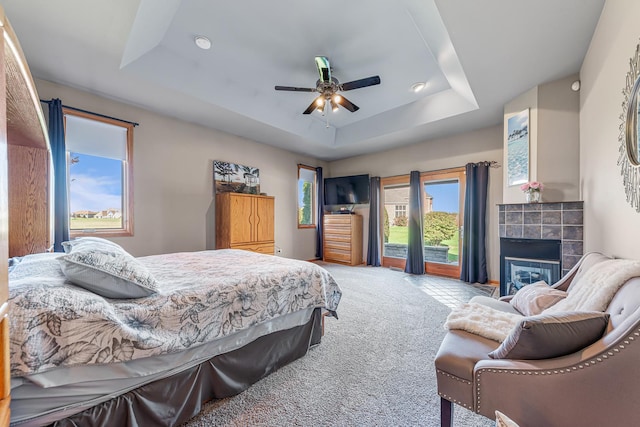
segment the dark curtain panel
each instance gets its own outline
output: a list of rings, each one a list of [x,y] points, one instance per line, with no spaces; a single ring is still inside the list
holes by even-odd
[[[369,234],[367,258],[367,265],[376,266],[381,266],[380,257],[380,177],[370,177],[370,201],[369,224]]]
[[[488,181],[490,162],[481,162],[479,163],[470,163],[466,165],[466,183],[462,250],[461,273],[460,280],[471,283],[484,283],[488,282],[485,240],[486,232],[486,209]]]
[[[405,273],[416,274],[425,274],[424,261],[424,250],[423,213],[421,201],[423,193],[420,182],[420,173],[417,171],[411,171],[410,178],[408,224],[408,249],[405,268]]]
[[[61,243],[69,239],[69,209],[67,187],[67,174],[66,167],[67,163],[66,154],[64,128],[64,118],[62,108],[62,103],[60,99],[52,99],[49,103],[49,136],[52,154],[54,179],[54,251],[59,252],[63,251]]]
[[[316,258],[321,259],[323,258],[323,227],[324,205],[323,171],[322,167],[316,167],[316,178],[317,200],[317,219],[316,254]]]

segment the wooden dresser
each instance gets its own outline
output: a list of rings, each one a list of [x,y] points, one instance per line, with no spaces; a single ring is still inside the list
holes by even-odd
[[[274,240],[274,211],[275,201],[274,197],[234,193],[221,193],[216,196],[216,249],[228,248],[249,250],[250,251],[273,255],[275,247]]]
[[[323,260],[329,262],[334,262],[352,265],[357,265],[362,264],[363,260],[362,251],[362,236],[363,232],[362,225],[362,215],[340,214],[328,215],[324,215],[323,246]]]

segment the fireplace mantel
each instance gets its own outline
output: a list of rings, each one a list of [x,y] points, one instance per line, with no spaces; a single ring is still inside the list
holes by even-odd
[[[532,239],[554,239],[561,240],[562,246],[562,275],[566,274],[577,262],[583,254],[583,201],[578,201],[564,202],[520,203],[512,204],[499,204],[499,233],[501,238]]]

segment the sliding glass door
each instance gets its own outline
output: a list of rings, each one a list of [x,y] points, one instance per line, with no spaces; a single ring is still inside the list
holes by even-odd
[[[460,274],[461,227],[463,223],[463,202],[465,183],[464,167],[442,171],[421,173],[421,182],[423,193],[422,204],[424,227],[424,256],[426,273],[458,278]],[[383,239],[382,266],[405,269],[408,240],[408,229],[407,225],[409,189],[409,175],[381,179],[382,233]]]
[[[427,273],[441,275],[456,278],[460,278],[460,252],[462,248],[462,238],[463,210],[465,179],[464,168],[440,172],[422,173],[421,180],[423,191],[424,251],[425,269]]]
[[[406,260],[408,243],[408,229],[407,225],[408,211],[409,187],[409,176],[385,178],[381,178],[381,199],[383,232],[382,235],[383,246],[382,251],[382,266],[393,267],[404,269]]]

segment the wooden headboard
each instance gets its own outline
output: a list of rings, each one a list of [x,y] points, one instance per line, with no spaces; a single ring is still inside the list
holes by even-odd
[[[10,417],[9,323],[8,286],[8,257],[45,251],[50,245],[50,208],[49,197],[50,151],[45,122],[38,96],[21,48],[1,6],[0,7],[0,35],[3,41],[0,45],[0,137],[0,426],[8,426]]]
[[[8,21],[4,19],[5,38],[4,49],[4,62],[6,81],[6,119],[8,171],[9,241],[9,257],[18,256],[46,251],[51,245],[50,220],[50,189],[51,157],[46,124],[37,92],[22,51],[15,35]]]

